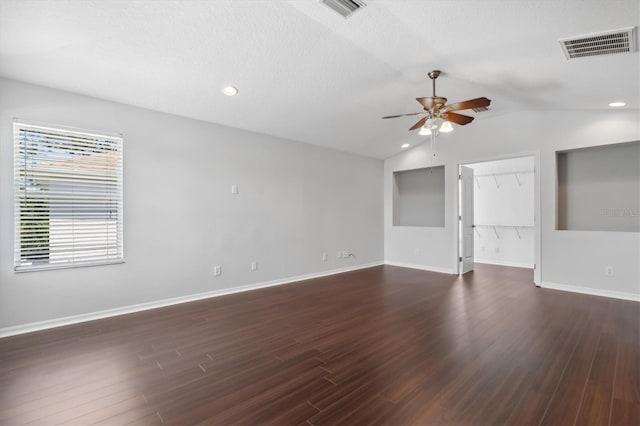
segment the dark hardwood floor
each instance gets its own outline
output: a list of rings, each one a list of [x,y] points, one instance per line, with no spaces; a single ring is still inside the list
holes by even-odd
[[[534,288],[531,270],[478,265],[476,270],[462,277],[385,266],[34,333],[0,339],[0,424],[187,424],[361,425],[388,424],[636,425],[640,423],[640,303]]]

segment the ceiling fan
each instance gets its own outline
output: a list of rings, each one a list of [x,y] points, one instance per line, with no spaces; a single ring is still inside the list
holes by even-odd
[[[474,117],[456,113],[452,111],[458,111],[476,108],[488,107],[492,100],[482,97],[447,105],[446,106],[447,98],[436,96],[436,80],[441,73],[441,70],[433,70],[427,74],[432,81],[433,93],[431,97],[415,98],[423,106],[424,111],[415,113],[395,115],[382,117],[384,119],[394,118],[406,116],[425,115],[408,130],[415,130],[421,127],[420,134],[425,135],[429,134],[433,131],[451,132],[453,129],[450,122],[460,125],[465,125],[473,121]]]

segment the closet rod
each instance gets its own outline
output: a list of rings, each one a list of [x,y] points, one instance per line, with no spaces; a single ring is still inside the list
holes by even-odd
[[[535,226],[533,225],[503,225],[483,224],[475,224],[475,226],[486,227],[494,227],[513,228],[535,228]]]
[[[487,227],[492,228],[497,239],[500,239],[500,236],[496,228],[513,228],[515,231],[519,239],[522,239],[522,235],[520,233],[520,228],[532,229],[536,226],[531,226],[509,225],[483,225],[475,224],[474,228],[479,238],[481,236],[478,230],[478,227]]]
[[[494,176],[511,175],[524,174],[533,173],[536,171],[532,170],[524,170],[522,171],[504,172],[496,173],[476,174],[474,174],[474,177],[481,177]]]

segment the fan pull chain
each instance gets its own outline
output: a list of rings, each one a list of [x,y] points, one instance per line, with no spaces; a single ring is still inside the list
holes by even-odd
[[[436,155],[434,150],[435,140],[435,130],[431,132],[430,149],[431,153],[430,158],[430,171],[432,174],[434,163],[433,165],[434,158]]]

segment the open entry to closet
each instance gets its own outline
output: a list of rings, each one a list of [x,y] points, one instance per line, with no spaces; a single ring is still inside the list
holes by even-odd
[[[473,240],[474,262],[529,268],[534,268],[535,257],[535,157],[531,156],[467,164],[463,166],[473,170]]]

